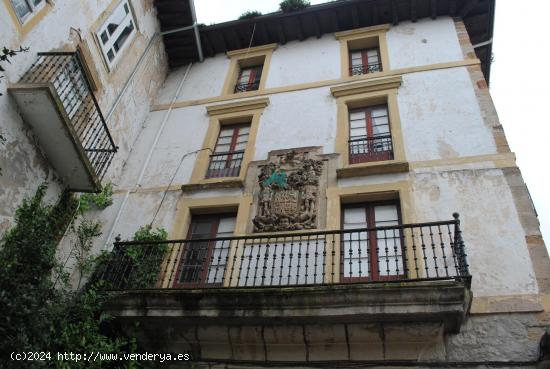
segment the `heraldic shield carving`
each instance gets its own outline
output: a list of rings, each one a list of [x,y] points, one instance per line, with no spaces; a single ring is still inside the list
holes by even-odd
[[[258,184],[260,189],[258,200],[257,215],[253,218],[254,232],[264,232],[312,229],[317,228],[317,211],[319,187],[319,179],[323,169],[323,161],[308,158],[308,153],[298,153],[293,150],[281,156],[278,156],[275,161],[259,167]]]

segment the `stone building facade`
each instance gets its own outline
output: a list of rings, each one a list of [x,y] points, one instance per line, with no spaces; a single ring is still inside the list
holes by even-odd
[[[198,29],[189,22],[164,35],[166,58],[161,41],[146,47],[156,30],[170,28],[172,7],[187,1],[157,1],[156,16],[150,2],[131,1],[140,32],[113,74],[101,68],[102,56],[92,43],[88,48],[103,87],[96,92],[102,110],[110,107],[144,49],[146,58],[107,124],[120,148],[106,175],[115,185],[114,205],[97,214],[106,230],[94,249],[111,249],[116,236],[126,240],[143,224],[167,229],[170,241],[150,246],[148,260],[156,260],[155,278],[145,285],[133,283],[134,264],[121,267],[120,253],[102,274],[119,292],[106,308],[126,328],[140,322],[137,339],[147,351],[190,353],[204,368],[323,367],[396,367],[535,368],[539,360],[539,343],[548,325],[550,271],[547,252],[527,190],[496,114],[488,89],[494,1],[354,1],[323,4],[289,14],[277,13]],[[7,177],[26,146],[37,156],[6,187],[4,201],[13,208],[45,173],[55,173],[26,133],[13,100],[4,99],[5,109],[15,118],[7,122],[14,146],[2,167]],[[93,37],[90,30],[121,1],[95,9],[79,8],[74,29],[60,29],[56,39],[41,41],[37,31],[10,30],[14,43],[63,50]],[[10,84],[27,71],[33,59],[25,54],[8,74]],[[60,0],[35,28],[69,13]],[[132,242],[119,242],[114,246],[119,253]]]

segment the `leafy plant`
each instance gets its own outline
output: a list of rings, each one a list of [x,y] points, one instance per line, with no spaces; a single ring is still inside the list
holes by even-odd
[[[248,19],[260,16],[262,15],[262,13],[258,11],[252,10],[248,10],[240,15],[238,19],[240,20],[243,19]]]
[[[305,0],[284,0],[279,4],[280,8],[280,10],[286,13],[289,12],[297,11],[308,7],[311,5],[309,1]]]
[[[100,193],[85,193],[80,196],[79,203],[79,208],[81,213],[85,212],[89,210],[94,206],[99,209],[102,210],[113,204],[113,198],[112,200],[113,192],[113,184],[110,182],[104,185]]]
[[[1,64],[2,62],[6,62],[11,64],[11,59],[17,55],[19,53],[26,52],[30,49],[28,48],[20,47],[19,50],[13,50],[8,48],[4,46],[0,52],[0,73],[1,73],[5,72],[5,68]],[[4,78],[4,76],[0,74],[0,79]],[[0,96],[2,96],[1,92]]]
[[[0,336],[3,340],[0,350],[0,357],[9,357],[10,352],[51,352],[52,360],[42,362],[28,361],[14,363],[20,368],[57,368],[70,369],[138,368],[138,362],[117,363],[97,361],[61,361],[52,356],[56,352],[70,352],[85,353],[94,351],[107,353],[136,352],[135,340],[128,338],[111,323],[111,318],[102,312],[102,305],[107,296],[101,283],[90,283],[79,291],[73,291],[67,282],[66,273],[56,257],[56,247],[72,220],[78,205],[77,200],[69,193],[64,193],[55,205],[44,204],[46,186],[41,184],[33,198],[25,199],[15,214],[15,226],[5,233],[0,241],[0,305],[2,309],[0,316]],[[99,223],[83,219],[76,228],[77,239],[75,248],[83,250],[82,262],[87,264],[89,256],[84,255],[91,247],[91,240],[100,233]]]

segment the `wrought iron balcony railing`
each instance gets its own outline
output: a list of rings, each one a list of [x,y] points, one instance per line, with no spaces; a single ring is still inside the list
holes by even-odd
[[[96,271],[94,278],[104,281],[107,289],[120,290],[172,288],[251,287],[265,287],[338,284],[359,282],[439,280],[462,280],[469,281],[470,277],[458,214],[454,214],[455,220],[417,224],[408,224],[367,229],[336,230],[319,232],[239,236],[208,239],[157,241],[153,242],[116,242],[113,251],[107,255]]]
[[[255,81],[257,82],[249,83],[244,83],[236,84],[234,91],[235,93],[242,92],[258,90],[259,88],[260,81]]]
[[[367,74],[377,72],[381,72],[382,70],[382,64],[380,63],[370,63],[367,65],[361,65],[353,66],[349,68],[350,74],[351,76]]]
[[[52,84],[64,111],[94,171],[96,176],[101,180],[113,159],[117,149],[87,78],[79,54],[75,52],[46,52],[37,54],[38,58],[18,83],[23,84]]]
[[[241,168],[242,160],[243,162],[244,151],[233,151],[235,152],[216,153],[210,155],[210,163],[206,174],[206,178],[227,177],[234,177],[238,176]]]
[[[383,135],[385,136],[368,137],[358,138],[349,140],[349,163],[352,164],[364,162],[391,160],[394,158],[393,151],[392,139],[391,135]]]

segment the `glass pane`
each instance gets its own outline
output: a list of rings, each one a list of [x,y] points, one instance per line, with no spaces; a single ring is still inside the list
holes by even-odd
[[[109,37],[108,36],[107,31],[103,31],[101,34],[101,39],[103,44],[104,44],[108,41]]]
[[[364,225],[365,228],[366,226],[366,219],[365,210],[366,209],[362,208],[357,207],[359,208],[348,208],[344,209],[344,226],[345,226],[352,223],[355,224],[360,224]],[[356,228],[362,228],[360,227],[350,227],[345,229]]]
[[[25,0],[12,0],[12,3],[16,12],[18,17],[22,19],[31,12],[31,10],[29,6]]]
[[[383,222],[392,221],[397,221],[398,219],[397,209],[396,205],[382,205],[378,206],[375,206],[375,216],[376,224]]]
[[[133,21],[130,21],[129,25],[124,28],[124,29],[115,42],[114,45],[115,50],[118,51],[124,44],[133,30],[134,30]]]
[[[126,18],[127,14],[123,6],[118,6],[109,18],[108,21],[107,29],[110,35],[113,35],[114,33],[124,20]]]
[[[365,113],[362,111],[358,111],[354,112],[350,112],[350,120],[365,120]]]
[[[236,219],[235,217],[223,217],[225,218],[221,218],[219,223],[217,235],[221,237],[223,235],[231,234],[234,232]]]
[[[113,60],[115,56],[113,51],[114,50],[110,49],[107,54],[109,61],[112,61]]]

